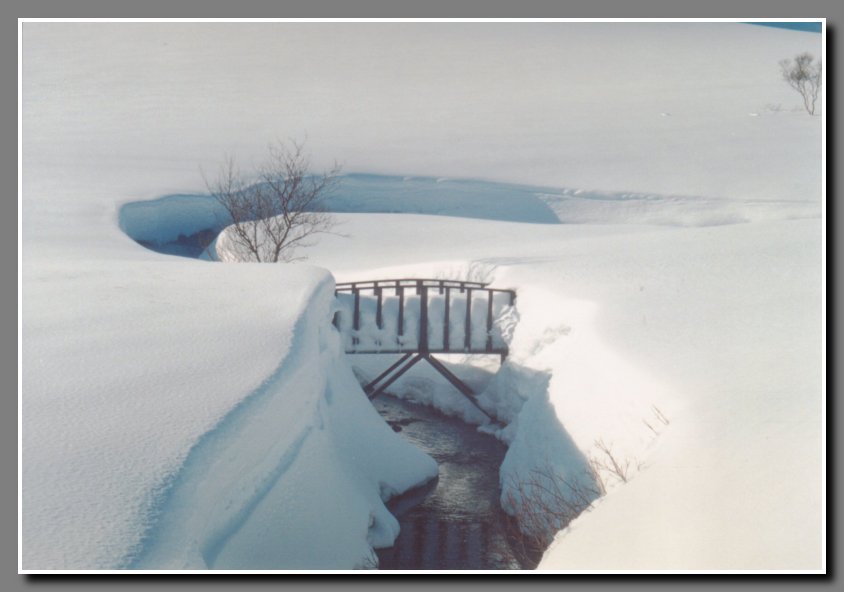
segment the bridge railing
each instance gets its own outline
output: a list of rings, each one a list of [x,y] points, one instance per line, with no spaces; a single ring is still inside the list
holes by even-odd
[[[487,353],[507,356],[507,345],[501,334],[501,327],[496,321],[515,301],[516,291],[489,287],[487,283],[441,279],[421,279],[413,278],[344,283],[337,284],[336,288],[340,309],[335,316],[334,323],[345,337],[345,348],[348,353]]]

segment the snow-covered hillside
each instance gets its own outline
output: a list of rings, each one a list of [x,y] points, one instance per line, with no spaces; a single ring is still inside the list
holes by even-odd
[[[779,74],[777,62],[805,50],[820,56],[821,35],[732,23],[28,23],[22,25],[22,208],[21,557],[23,570],[154,568],[349,568],[367,563],[371,546],[390,543],[396,528],[381,500],[433,476],[435,467],[381,422],[354,381],[331,325],[333,280],[484,272],[500,287],[518,289],[518,319],[507,364],[482,395],[511,425],[498,435],[511,444],[501,477],[550,462],[569,470],[601,440],[640,468],[558,536],[541,569],[821,569],[823,565],[823,284],[822,117],[809,117]],[[339,159],[351,174],[335,203],[344,236],[327,236],[309,254],[309,265],[224,265],[152,253],[124,234],[117,213],[126,202],[204,191],[201,170],[213,171],[225,152],[235,152],[244,167],[262,158],[270,140],[306,136],[317,168]],[[154,238],[174,231],[153,216],[134,230]]]

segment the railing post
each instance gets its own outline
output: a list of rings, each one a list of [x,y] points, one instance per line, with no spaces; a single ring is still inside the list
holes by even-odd
[[[493,319],[493,301],[494,293],[492,290],[488,290],[487,326],[487,330],[486,351],[488,352],[492,351],[493,345],[492,337]]]
[[[356,333],[360,327],[360,293],[356,285],[353,283],[354,303],[353,328]],[[359,344],[359,339],[357,336],[353,336],[353,345]]]
[[[419,352],[425,354],[428,350],[428,288],[422,285],[422,281],[417,281],[417,291],[421,294],[419,327],[418,342]]]
[[[450,293],[451,287],[445,287],[445,295],[444,326],[443,347],[444,351],[449,351],[450,347]]]
[[[398,323],[397,335],[400,337],[403,336],[404,320],[404,287],[397,285],[396,289],[399,300]]]
[[[471,351],[472,335],[471,315],[472,297],[472,288],[466,288],[466,307],[465,330],[464,346],[466,351]]]
[[[379,330],[383,328],[382,315],[382,288],[376,286],[375,290],[377,299],[376,318],[376,325]]]

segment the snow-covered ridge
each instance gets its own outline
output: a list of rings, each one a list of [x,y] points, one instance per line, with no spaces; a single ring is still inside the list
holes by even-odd
[[[334,306],[333,282],[326,278],[308,299],[308,306],[294,326],[290,353],[272,374],[197,442],[154,511],[157,517],[131,567],[150,569],[252,569],[353,568],[369,560],[369,545],[388,546],[398,533],[398,525],[381,500],[437,475],[434,461],[394,435],[369,404],[344,361],[339,336],[328,321]]]
[[[528,186],[467,179],[439,179],[431,177],[403,177],[369,174],[346,174],[339,178],[336,188],[326,197],[324,207],[334,213],[390,213],[421,214],[538,224],[609,224],[679,226],[683,227],[712,226],[776,219],[817,218],[822,214],[818,203],[804,200],[727,199],[696,196],[671,195]],[[138,242],[169,253],[196,256],[203,249],[189,243],[190,236],[205,231],[215,235],[226,227],[226,213],[212,197],[201,194],[174,194],[149,200],[128,202],[119,209],[119,225],[124,232]]]
[[[556,215],[560,223],[579,224],[634,224],[689,227],[716,226],[766,220],[817,218],[821,216],[820,204],[803,201],[725,199],[682,196],[670,196],[630,193],[615,193],[575,190],[564,190],[556,193],[542,193],[538,195]]]
[[[372,545],[390,544],[397,525],[381,501],[437,474],[435,462],[397,437],[376,414],[345,364],[338,334],[331,324],[334,310],[333,281],[325,271],[305,266],[283,269],[255,265],[225,266],[181,259],[166,261],[74,264],[75,273],[68,277],[64,260],[27,268],[23,355],[25,365],[23,415],[27,420],[23,435],[23,567],[31,569],[73,569],[250,567],[350,568],[368,561]],[[297,536],[268,545],[254,543],[276,535],[249,533],[255,521],[275,534],[295,532]],[[63,342],[67,335],[89,335],[85,345],[69,355]],[[66,299],[61,310],[50,307],[54,284],[59,283]],[[282,515],[266,517],[266,507],[284,508]],[[133,297],[103,298],[112,289]],[[178,280],[187,272],[193,279],[189,287]]]

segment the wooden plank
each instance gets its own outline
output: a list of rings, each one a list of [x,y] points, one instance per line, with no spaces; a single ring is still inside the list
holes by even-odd
[[[492,341],[493,315],[493,303],[494,295],[493,290],[487,290],[488,301],[487,314],[487,332],[486,351],[491,353],[493,344]]]
[[[382,308],[382,288],[378,287],[375,290],[377,299],[376,318],[376,325],[379,330],[383,329]]]
[[[448,352],[450,348],[450,295],[451,288],[446,286],[445,293],[445,307],[444,316],[443,349]]]
[[[426,286],[422,286],[420,282],[418,288],[421,292],[420,313],[419,325],[418,342],[419,352],[424,354],[428,349],[428,294],[429,288]]]
[[[399,300],[398,324],[397,331],[398,336],[400,337],[404,335],[404,287],[399,286],[397,289]]]
[[[471,317],[472,295],[472,289],[467,287],[466,294],[466,309],[465,326],[464,347],[466,351],[471,351],[472,332]]]
[[[357,332],[360,327],[360,293],[355,286],[354,291],[354,306],[353,325],[353,329]],[[359,338],[354,335],[353,340],[353,345],[359,344]]]

